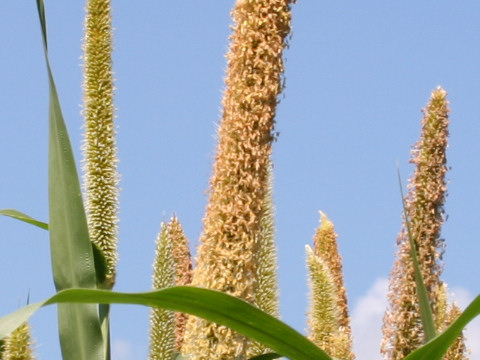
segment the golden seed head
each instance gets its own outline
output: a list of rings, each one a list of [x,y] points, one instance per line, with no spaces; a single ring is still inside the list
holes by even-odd
[[[176,272],[176,285],[180,286],[190,284],[192,279],[192,265],[189,242],[184,232],[181,224],[176,216],[173,216],[167,226],[168,233],[172,240],[173,250],[173,257],[175,262]]]
[[[328,336],[328,343],[324,344],[329,347],[331,356],[343,359],[353,359],[351,332],[346,293],[343,278],[343,273],[342,260],[338,250],[337,239],[333,223],[328,218],[326,214],[320,211],[320,224],[316,231],[313,239],[314,249],[307,248],[307,262],[311,279],[316,276],[320,276],[314,272],[323,271],[319,265],[315,268],[309,263],[313,261],[321,262],[328,271],[328,277],[324,276],[325,279],[320,278],[316,280],[318,282],[327,280],[332,282],[332,288],[335,293],[330,299],[334,304],[328,305],[335,308],[336,318],[332,325],[335,330]],[[319,289],[312,289],[312,297],[316,297],[318,292],[323,291],[320,287]],[[315,318],[311,316],[310,323],[322,321],[321,317]],[[327,306],[312,300],[312,304],[319,307]],[[310,283],[312,288],[320,286],[316,282],[311,280]],[[312,333],[314,326],[311,325]],[[334,321],[328,319],[324,321]]]
[[[226,79],[226,89],[223,100],[223,114],[218,134],[219,140],[210,188],[209,198],[193,281],[193,285],[219,290],[254,303],[255,297],[257,263],[255,255],[264,201],[267,188],[267,175],[272,143],[275,111],[278,96],[282,89],[282,77],[283,67],[282,52],[285,47],[291,19],[290,0],[239,0],[232,12],[234,23],[229,52],[227,56],[228,64]],[[223,327],[190,317],[187,326],[186,337],[183,353],[190,355],[192,360],[208,359],[245,358],[246,339]]]
[[[338,306],[339,301],[334,277],[330,270],[328,262],[320,256],[316,255],[310,246],[306,245],[307,259],[307,266],[309,275],[310,299],[310,305],[308,315],[309,335],[309,339],[325,351],[332,357],[347,360],[355,359],[352,350],[352,345],[350,331],[340,324],[342,316],[341,312],[343,309]]]
[[[110,0],[88,0],[85,24],[84,57],[84,105],[83,114],[85,118],[85,137],[83,145],[84,159],[83,163],[86,198],[86,207],[89,231],[91,240],[103,251],[107,264],[107,275],[113,283],[117,258],[117,227],[118,183],[116,147],[115,140],[113,94],[114,90],[112,64],[112,33]]]
[[[326,214],[320,211],[320,224],[314,236],[314,251],[315,255],[323,259],[327,264],[333,277],[335,285],[335,290],[337,294],[338,306],[341,316],[339,320],[341,325],[349,335],[351,333],[350,322],[348,311],[347,297],[343,277],[343,272],[342,259],[338,250],[337,238],[338,236],[335,232],[334,225],[328,218]]]
[[[409,191],[406,200],[406,210],[410,223],[411,233],[417,248],[419,262],[423,278],[430,300],[434,314],[439,314],[438,306],[443,306],[438,296],[443,285],[440,279],[443,266],[441,262],[444,250],[443,240],[440,236],[441,226],[444,220],[444,211],[443,206],[446,195],[446,154],[448,135],[448,103],[445,90],[439,87],[432,92],[428,106],[423,110],[422,131],[420,139],[413,148],[411,162],[417,166],[408,186]],[[416,291],[415,279],[407,230],[405,223],[397,240],[398,248],[395,262],[390,279],[389,300],[390,306],[384,319],[382,351],[386,359],[393,360],[401,359],[423,343],[424,337]]]
[[[180,286],[189,285],[192,280],[192,264],[189,244],[188,240],[178,219],[174,215],[167,226],[168,235],[171,239],[172,245],[172,254],[175,265],[175,285]],[[181,350],[183,343],[184,336],[188,315],[184,313],[177,313],[175,315],[175,346],[177,353]]]

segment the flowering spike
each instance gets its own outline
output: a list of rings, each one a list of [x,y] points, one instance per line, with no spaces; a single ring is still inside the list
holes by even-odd
[[[258,264],[257,273],[257,285],[255,291],[255,305],[262,310],[275,317],[279,318],[279,302],[278,293],[277,266],[275,239],[274,209],[273,200],[273,170],[270,164],[268,176],[268,188],[265,196],[264,209],[261,220],[261,229],[258,238],[258,243],[257,260]],[[249,358],[271,352],[273,352],[262,344],[257,342],[252,342],[248,347],[247,357]]]
[[[86,207],[89,231],[91,239],[103,251],[107,264],[107,287],[113,287],[117,254],[117,226],[118,182],[116,149],[115,142],[113,94],[114,90],[112,64],[112,33],[110,0],[88,0],[85,24],[84,57],[84,105],[83,114],[85,118],[85,136],[83,145],[84,159],[84,178],[86,194]]]
[[[192,267],[188,240],[185,235],[181,225],[177,218],[174,215],[168,224],[163,224],[157,241],[156,256],[154,264],[153,287],[156,290],[168,287],[175,286],[189,285],[191,281],[192,271]],[[149,360],[170,359],[174,359],[177,353],[179,353],[182,345],[187,318],[186,314],[173,312],[161,309],[153,309],[151,313],[150,352]]]
[[[338,307],[340,312],[340,324],[350,336],[351,331],[350,326],[350,320],[348,312],[348,308],[346,292],[343,279],[343,273],[342,260],[338,250],[337,241],[337,235],[335,232],[333,223],[328,218],[326,214],[320,211],[320,225],[318,228],[314,237],[314,251],[315,255],[319,256],[326,261],[334,279],[335,286],[335,290],[337,294]]]
[[[175,265],[175,285],[179,286],[188,285],[191,283],[192,277],[192,264],[188,240],[178,219],[174,215],[168,225],[168,234],[171,238],[172,246],[172,254]],[[175,313],[175,335],[176,339],[175,344],[176,351],[180,352],[183,342],[186,324],[188,318],[186,313]]]
[[[175,319],[173,311],[157,308],[152,308],[150,319],[150,345],[149,360],[173,360],[175,357]],[[169,234],[167,225],[162,223],[161,231],[157,239],[153,278],[153,289],[157,290],[173,286],[175,285],[175,263],[173,255],[173,251],[172,238]]]
[[[446,306],[446,301],[441,295],[444,285],[440,279],[443,265],[441,261],[444,251],[444,240],[440,238],[441,226],[444,220],[444,205],[446,194],[446,154],[448,135],[448,103],[445,90],[439,86],[432,94],[424,113],[421,137],[413,149],[411,162],[417,166],[409,184],[409,192],[406,199],[406,211],[409,219],[411,233],[417,249],[419,263],[437,327],[441,324],[442,311]],[[397,241],[397,248],[396,260],[390,277],[389,298],[390,305],[384,317],[382,351],[385,359],[394,360],[402,359],[412,351],[424,343],[424,334],[416,291],[415,277],[407,231],[405,221]]]
[[[4,339],[3,350],[0,354],[2,360],[34,360],[35,358],[33,354],[32,346],[32,342],[30,332],[30,328],[27,323],[24,323]]]
[[[290,30],[292,0],[238,0],[232,12],[234,24],[228,58],[228,67],[226,79],[226,89],[223,100],[223,115],[219,130],[219,140],[204,223],[204,228],[192,285],[223,291],[251,302],[255,302],[255,295],[257,263],[256,259],[257,241],[267,185],[268,166],[270,157],[277,98],[283,87],[282,77],[283,69],[282,53]],[[247,339],[227,328],[190,316],[187,326],[185,341],[182,352],[192,360],[243,359],[246,353]]]
[[[333,357],[344,360],[353,360],[351,332],[346,293],[343,280],[342,261],[338,250],[334,225],[323,212],[319,212],[321,216],[320,224],[314,236],[314,250],[307,246],[307,265],[309,272],[311,299],[310,311],[308,319],[311,339]]]

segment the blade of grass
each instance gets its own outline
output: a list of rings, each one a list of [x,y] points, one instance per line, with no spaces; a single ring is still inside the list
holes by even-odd
[[[49,60],[46,27],[46,23],[43,0],[37,0],[37,5],[42,32],[42,37],[49,84],[49,211],[50,243],[54,281],[57,291],[71,287],[96,288],[95,262],[91,243],[89,239],[85,214],[77,172],[69,138],[61,110],[60,104]],[[59,331],[63,360],[104,360],[103,342],[97,306],[92,304],[64,304],[58,306]]]
[[[429,298],[423,279],[417,255],[417,250],[415,242],[412,236],[409,219],[409,216],[406,207],[399,166],[397,168],[398,177],[403,210],[406,226],[411,249],[411,256],[415,272],[415,279],[417,294],[419,302],[420,312],[422,322],[424,329],[426,339],[426,342],[432,339],[436,336],[436,330]]]
[[[404,360],[441,360],[449,348],[457,338],[468,323],[480,314],[480,296],[477,296],[455,321],[439,335],[430,341],[408,355]]]
[[[99,247],[93,243],[91,243],[94,259],[95,266],[95,270],[97,277],[97,285],[103,285],[105,281],[106,277],[107,267],[105,258],[103,253]],[[34,219],[27,215],[16,210],[10,209],[0,210],[0,215],[11,217],[16,219],[36,226],[40,228],[48,231],[49,227],[48,224]]]
[[[242,300],[233,297],[224,293],[206,289],[185,286],[169,288],[157,291],[141,293],[121,293],[103,290],[79,289],[69,289],[60,292],[43,302],[30,305],[0,319],[0,338],[26,320],[37,310],[42,306],[57,303],[69,302],[135,304],[162,308],[170,310],[192,314],[229,327],[234,330],[263,344],[274,351],[292,360],[332,360],[332,358],[299,333],[284,323]]]
[[[73,266],[62,266],[59,274],[55,274],[55,280],[58,290],[68,287],[94,287],[95,281],[95,276],[93,264],[93,253],[90,243],[79,182],[70,142],[61,110],[59,101],[48,58],[46,39],[46,33],[43,33],[50,89],[49,122],[49,197],[50,229],[53,255],[57,254],[66,256],[54,256],[54,273],[55,273],[55,260],[72,264],[81,259],[84,264],[78,270]],[[38,0],[38,4],[44,2],[42,0]],[[45,29],[44,24],[41,29]]]
[[[12,209],[2,209],[4,210],[0,210],[0,215],[8,216],[9,217],[28,223],[48,231],[48,224],[37,220],[19,211]]]
[[[97,277],[97,285],[103,286],[106,278],[107,268],[106,261],[103,253],[99,247],[93,243],[91,243],[94,259],[95,266],[95,270]],[[8,216],[16,219],[36,226],[40,228],[48,231],[49,227],[48,224],[34,219],[27,215],[16,210],[10,209],[0,210],[0,215]]]

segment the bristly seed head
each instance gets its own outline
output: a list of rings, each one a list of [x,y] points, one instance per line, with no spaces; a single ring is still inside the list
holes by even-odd
[[[113,286],[117,259],[117,230],[118,182],[116,149],[115,140],[113,94],[114,90],[112,64],[112,33],[110,0],[88,0],[85,24],[84,57],[84,105],[83,114],[85,118],[85,136],[83,145],[84,159],[83,163],[86,198],[86,208],[89,232],[91,240],[103,251],[107,264],[107,280],[109,288]]]
[[[418,253],[418,258],[423,278],[430,300],[434,315],[439,315],[439,307],[442,302],[438,300],[439,289],[444,285],[440,279],[443,265],[441,261],[444,250],[443,240],[440,236],[444,215],[443,205],[446,197],[446,183],[445,176],[447,171],[446,154],[448,135],[448,103],[445,90],[439,87],[432,92],[429,103],[423,112],[422,131],[420,139],[412,150],[412,162],[417,166],[408,186],[409,191],[406,200],[406,211],[410,220],[410,228]],[[390,307],[387,312],[384,319],[382,350],[385,359],[392,360],[398,360],[403,358],[423,343],[424,336],[416,290],[414,270],[411,255],[410,245],[405,222],[397,241],[398,247],[395,264],[391,274],[389,294]]]
[[[342,260],[338,250],[337,237],[334,226],[325,213],[320,212],[320,224],[313,238],[314,246],[313,250],[307,245],[307,264],[309,272],[311,299],[310,311],[308,320],[310,328],[309,337],[318,345],[324,349],[333,357],[347,360],[351,360],[355,357],[352,350],[352,341],[347,299],[343,278]],[[334,293],[328,295],[329,290]]]
[[[150,332],[149,355],[149,360],[157,360],[174,359],[175,349],[175,321],[174,312],[159,308],[152,308],[150,318]],[[158,236],[156,244],[155,260],[153,267],[153,289],[157,290],[173,286],[175,285],[175,276],[176,274],[172,240],[166,224],[162,223],[161,230]]]
[[[2,360],[34,360],[35,358],[33,352],[33,346],[31,338],[31,331],[29,325],[26,323],[24,323],[4,339],[3,353],[0,353],[2,356]]]
[[[267,175],[273,138],[274,120],[277,98],[282,89],[283,60],[282,56],[291,22],[290,0],[242,0],[237,2],[232,13],[234,24],[229,52],[227,56],[228,64],[226,79],[226,89],[223,100],[223,115],[219,130],[219,141],[210,188],[210,196],[204,221],[204,230],[198,252],[197,267],[194,272],[193,285],[219,290],[251,302],[255,301],[256,272],[257,268],[255,254],[267,183]],[[194,360],[207,360],[245,358],[247,339],[224,327],[212,324],[200,319],[190,317],[187,327],[185,344],[182,351]]]

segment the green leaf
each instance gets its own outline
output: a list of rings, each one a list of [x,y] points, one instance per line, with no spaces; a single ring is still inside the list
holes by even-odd
[[[397,168],[398,172],[398,176],[404,216],[411,250],[411,256],[414,267],[416,288],[419,302],[420,312],[421,318],[425,333],[426,341],[433,339],[436,335],[436,331],[431,304],[430,303],[429,297],[423,278],[418,260],[416,244],[412,236],[410,225],[408,212],[407,212],[399,168]]]
[[[97,286],[98,288],[102,288],[102,287],[105,283],[107,271],[107,263],[103,252],[100,248],[99,246],[92,242],[90,242],[92,247],[93,256],[94,260],[95,270],[97,281]]]
[[[40,307],[49,304],[71,302],[118,303],[143,305],[187,313],[224,325],[252,339],[262,343],[274,351],[292,360],[332,360],[332,358],[299,333],[284,323],[260,310],[244,301],[223,293],[211,290],[184,286],[185,287],[174,287],[152,292],[138,293],[121,293],[103,290],[77,289],[69,289],[60,292],[44,302],[30,305],[0,319],[0,338],[12,331],[20,324],[25,321]]]
[[[292,360],[332,360],[328,355],[300,334],[287,325],[245,302],[225,294],[210,290],[191,287],[175,287],[153,292],[127,294],[102,290],[72,289],[62,291],[44,302],[31,304],[10,314],[0,318],[0,338],[4,337],[24,322],[41,307],[49,304],[71,302],[87,302],[136,304],[163,308],[171,310],[189,313],[230,327],[234,330],[262,343]],[[410,354],[403,360],[440,360],[447,350],[467,324],[480,314],[480,296],[478,296],[465,310],[443,333]]]
[[[63,117],[48,56],[46,23],[43,0],[37,0],[37,4],[42,32],[43,43],[49,83],[49,217],[50,243],[54,281],[57,290],[75,287],[86,288],[96,288],[96,282],[95,263],[91,243],[89,239],[86,219],[76,167],[67,131]],[[98,312],[98,306],[91,304],[85,305],[70,304],[58,306],[58,313],[59,331],[63,360],[104,360],[103,341]]]
[[[61,110],[59,101],[48,58],[46,43],[46,34],[43,33],[50,89],[49,134],[49,193],[50,231],[55,283],[58,290],[70,287],[95,287],[95,273],[92,247],[90,243],[78,176],[71,146]],[[38,0],[38,4],[44,2],[42,0]],[[39,5],[39,9],[44,7]],[[45,29],[44,24],[41,29]]]
[[[42,302],[30,304],[14,312],[0,318],[0,339],[4,338],[12,332],[22,324],[26,322],[30,317],[34,313],[40,308],[45,305],[47,301]]]
[[[480,296],[477,296],[472,302],[454,322],[444,331],[433,339],[411,353],[403,360],[441,360],[449,348],[457,338],[468,323],[480,314]]]
[[[34,225],[45,230],[48,230],[48,224],[37,220],[19,211],[12,209],[2,209],[4,210],[0,210],[0,215],[2,215],[14,218],[21,221]]]
[[[107,266],[106,260],[102,251],[97,245],[91,242],[95,266],[95,271],[97,278],[97,286],[103,286],[106,280]],[[10,209],[4,209],[0,211],[0,215],[11,217],[16,219],[36,226],[45,230],[48,230],[49,227],[47,223],[36,220],[29,216],[23,213],[16,210]]]

